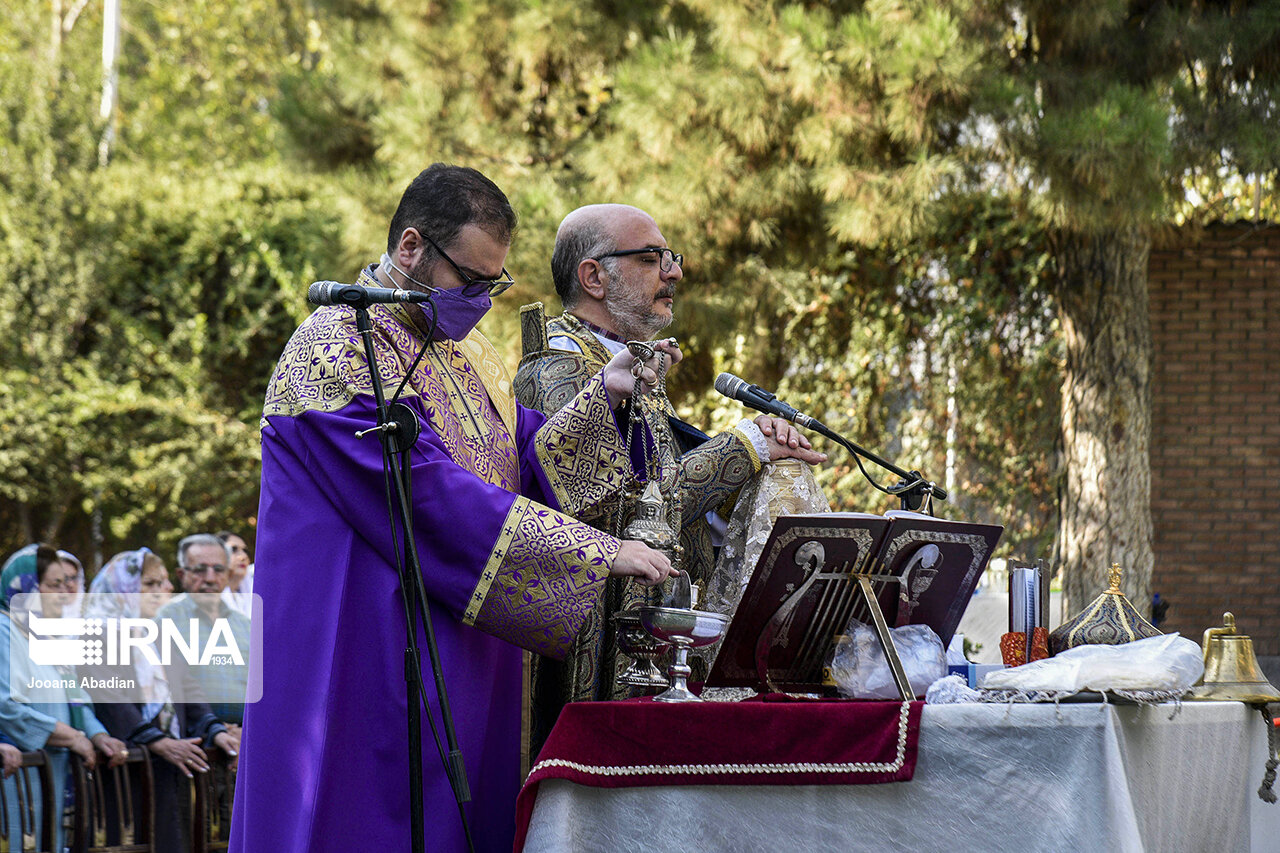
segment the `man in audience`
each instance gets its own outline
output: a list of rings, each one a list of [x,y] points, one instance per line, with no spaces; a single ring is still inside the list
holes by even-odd
[[[199,648],[203,650],[210,641],[215,620],[225,619],[235,642],[247,662],[250,646],[250,623],[244,615],[227,606],[220,596],[229,583],[232,554],[227,545],[214,534],[200,533],[185,537],[178,545],[179,579],[185,593],[160,609],[157,619],[173,619],[187,637],[187,627],[193,618],[199,626]],[[191,674],[199,683],[216,717],[226,723],[233,724],[232,733],[238,735],[238,728],[243,719],[248,667],[211,664],[191,667]]]
[[[89,673],[98,676],[100,686],[91,691],[97,716],[110,733],[150,752],[152,789],[148,804],[134,799],[136,819],[141,819],[144,806],[153,810],[154,822],[151,846],[154,853],[177,853],[191,849],[189,809],[183,809],[191,790],[189,779],[210,769],[205,749],[220,748],[234,767],[239,748],[238,741],[203,700],[203,690],[193,677],[200,667],[175,666],[166,678],[147,656],[135,649],[126,663],[95,667]],[[146,547],[117,553],[93,578],[85,616],[100,619],[152,619],[172,597],[173,588],[164,562]],[[109,800],[119,794],[109,776],[104,782]],[[153,641],[148,650],[154,658],[163,659],[164,654]],[[116,843],[112,822],[108,820],[108,843]],[[224,778],[216,773],[209,784],[220,787]],[[176,680],[180,673],[184,680],[180,685]]]

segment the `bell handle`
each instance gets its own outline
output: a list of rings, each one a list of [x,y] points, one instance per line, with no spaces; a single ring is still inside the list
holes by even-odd
[[[1214,637],[1237,635],[1234,616],[1230,611],[1223,614],[1223,625],[1209,628],[1204,633],[1202,647],[1204,656],[1207,662],[1210,645]]]
[[[1211,646],[1214,639],[1221,636],[1229,636],[1234,634],[1235,632],[1224,626],[1219,626],[1206,629],[1203,636],[1202,655],[1207,663]]]

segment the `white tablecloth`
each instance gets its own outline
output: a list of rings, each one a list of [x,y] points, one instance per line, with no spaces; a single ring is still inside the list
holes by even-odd
[[[912,782],[856,786],[683,786],[602,789],[552,779],[540,785],[525,847],[526,853],[557,851],[820,851],[1150,851],[1280,851],[1280,805],[1265,804],[1256,796],[1265,759],[1265,728],[1259,712],[1238,703],[1186,703],[1173,718],[1174,706],[1144,707],[1078,703],[1059,705],[933,705],[923,708],[919,760]]]

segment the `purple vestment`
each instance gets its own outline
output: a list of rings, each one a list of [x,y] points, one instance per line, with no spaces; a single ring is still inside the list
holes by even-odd
[[[232,828],[231,851],[402,851],[410,846],[404,647],[405,631],[378,438],[353,436],[374,423],[370,378],[351,309],[322,307],[299,328],[285,350],[267,393],[262,432],[263,471],[255,582],[263,607],[263,699],[247,708]],[[402,398],[418,412],[425,427],[411,455],[416,537],[451,706],[474,800],[466,807],[477,850],[511,850],[519,775],[521,648],[562,657],[600,592],[618,541],[557,510],[589,517],[602,512],[626,478],[629,465],[599,376],[565,411],[549,420],[516,405],[502,362],[484,338],[473,332],[465,341],[434,343],[412,375]],[[427,850],[465,850],[457,809],[425,719],[423,737]],[[423,345],[423,336],[404,306],[374,306],[375,351],[389,397]],[[427,695],[439,727],[438,705],[424,644],[422,655]]]

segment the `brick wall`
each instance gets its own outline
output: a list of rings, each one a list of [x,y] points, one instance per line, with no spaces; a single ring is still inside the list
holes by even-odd
[[[1232,224],[1179,233],[1165,246],[1152,248],[1149,272],[1151,316],[1155,357],[1151,454],[1155,562],[1151,589],[1171,604],[1163,628],[1199,641],[1205,628],[1220,624],[1223,611],[1234,612],[1239,629],[1253,637],[1258,655],[1280,655],[1280,225]]]

